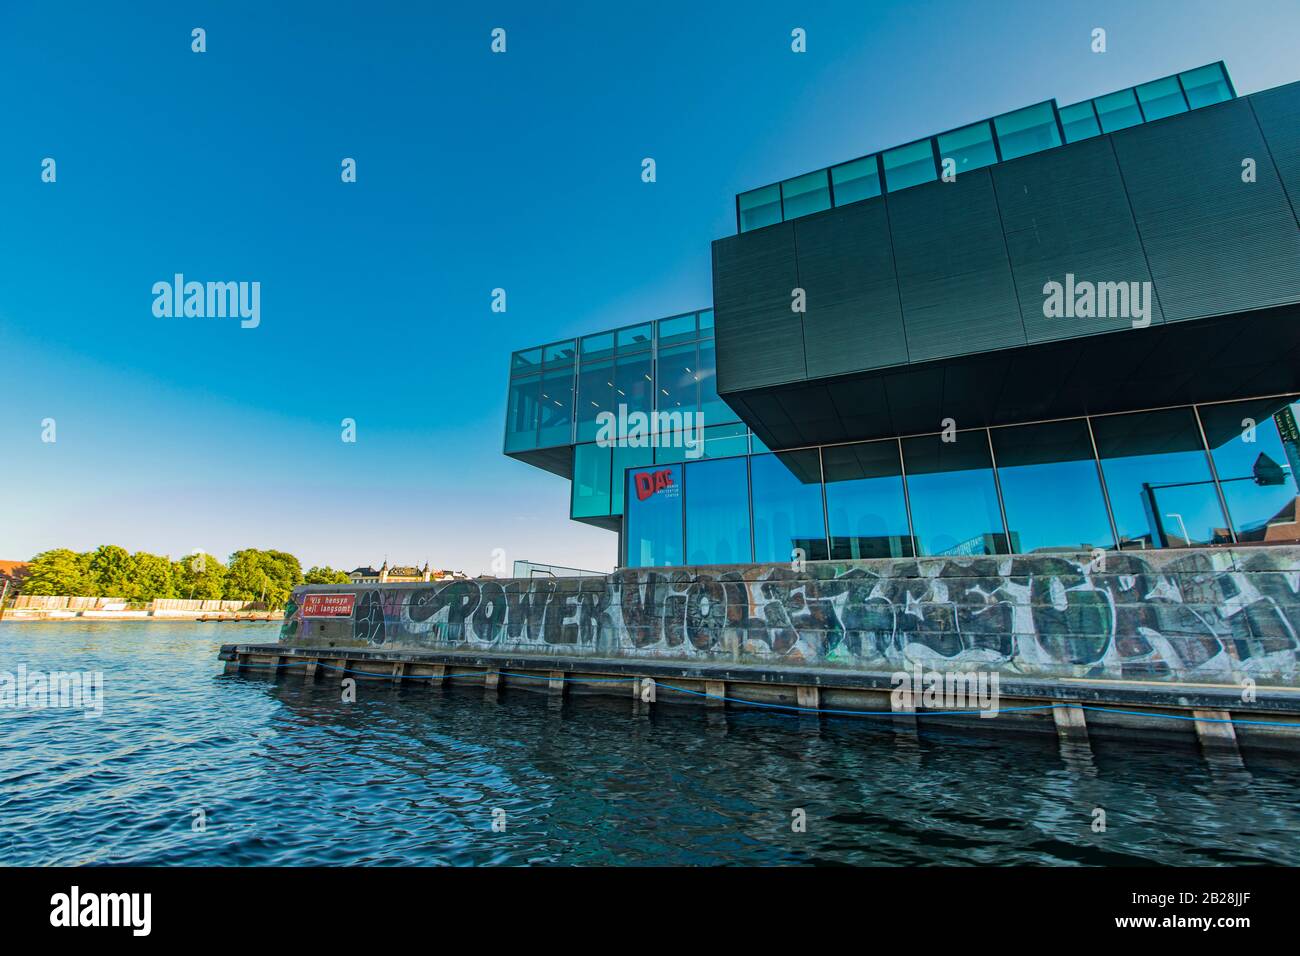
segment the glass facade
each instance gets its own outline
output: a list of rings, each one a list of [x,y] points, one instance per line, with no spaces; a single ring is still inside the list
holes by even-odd
[[[629,498],[637,500],[638,507],[629,510],[626,519],[626,543],[627,565],[640,567],[661,566],[677,566],[683,564],[682,467],[677,465],[627,470],[625,487]]]
[[[747,458],[741,457],[706,461],[694,461],[685,464],[685,539],[690,542],[687,558],[690,564],[721,564],[746,563],[750,561],[751,545],[748,495],[746,491]]]
[[[751,485],[753,500],[754,560],[761,562],[790,562],[798,551],[805,560],[823,560],[828,557],[819,449],[816,448],[751,457]]]
[[[796,547],[810,560],[954,556],[1174,548],[1235,542],[1300,542],[1297,506],[1300,496],[1300,396],[1293,396],[959,431],[946,443],[941,433],[769,453],[753,435],[748,452],[673,465],[673,476],[682,486],[673,521],[641,518],[643,506],[662,512],[664,504],[628,499],[626,563],[630,566],[663,565],[666,554],[684,554],[689,564],[788,563]],[[712,449],[723,453],[736,438],[719,437]],[[655,532],[666,536],[662,542],[646,541]]]
[[[953,160],[957,174],[999,162],[1232,99],[1236,96],[1223,64],[1219,62],[1060,108],[1054,99],[915,142],[737,195],[737,231],[744,232],[880,195],[882,181],[890,192],[937,180],[934,155]]]

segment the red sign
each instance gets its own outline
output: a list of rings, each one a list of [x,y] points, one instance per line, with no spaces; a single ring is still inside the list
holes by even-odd
[[[636,473],[635,478],[636,490],[638,500],[644,500],[653,494],[673,485],[672,469],[664,469],[653,473]]]
[[[301,617],[352,617],[354,609],[356,594],[325,594],[311,593],[304,596],[301,612]]]

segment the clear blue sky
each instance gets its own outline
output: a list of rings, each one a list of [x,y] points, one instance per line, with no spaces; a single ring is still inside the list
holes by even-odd
[[[56,545],[84,549],[106,542],[178,556],[200,547],[222,556],[241,546],[284,548],[305,562],[347,568],[384,559],[485,572],[496,547],[517,558],[607,569],[615,561],[615,535],[568,520],[568,482],[500,455],[509,350],[710,304],[710,241],[732,231],[735,192],[1053,96],[1065,103],[1222,58],[1242,93],[1299,79],[1300,4],[1294,2],[822,3],[483,4],[471,14],[406,2],[83,2],[0,5],[0,477],[0,558],[21,559]],[[245,331],[233,320],[153,317],[151,286],[178,271],[193,279],[261,281],[261,327]],[[791,28],[807,29],[809,53],[790,53]],[[358,183],[340,183],[341,158],[357,158]],[[489,52],[491,28],[508,30],[508,53]],[[642,157],[657,159],[658,183],[640,182]],[[1094,26],[1108,30],[1108,53],[1089,51]],[[339,441],[342,418],[357,419],[357,444]],[[508,313],[490,312],[490,291],[507,289]],[[208,52],[192,54],[190,30],[206,28]],[[57,184],[39,181],[45,156],[57,160]],[[57,420],[57,443],[41,443],[44,418]]]

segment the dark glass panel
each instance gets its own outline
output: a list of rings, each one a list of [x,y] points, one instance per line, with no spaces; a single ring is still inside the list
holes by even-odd
[[[1092,418],[1092,426],[1122,549],[1135,550],[1228,542],[1230,538],[1194,415],[1190,407],[1162,411]]]
[[[696,318],[695,314],[686,315],[658,320],[658,342],[660,347],[678,342],[690,341],[696,338]]]
[[[557,371],[544,374],[541,381],[540,412],[540,424],[538,438],[538,447],[549,447],[572,443],[574,375],[572,368],[564,368]]]
[[[514,353],[512,357],[512,374],[526,374],[538,370],[541,364],[542,349],[539,347]]]
[[[578,391],[576,407],[576,441],[581,442],[597,440],[599,429],[598,416],[603,412],[617,413],[614,390],[613,373],[614,363],[608,360],[592,362],[584,361],[580,367],[578,378]]]
[[[1002,158],[1008,160],[1062,145],[1051,101],[1049,101],[996,117],[994,123]]]
[[[617,331],[617,348],[620,353],[642,351],[650,348],[652,343],[652,325],[648,323]]]
[[[1010,550],[1003,528],[989,452],[987,433],[983,429],[957,432],[955,442],[944,442],[939,435],[903,439],[902,447],[915,536],[920,555],[958,555],[1006,554],[1017,545],[1013,539]]]
[[[931,141],[928,139],[886,152],[882,155],[882,160],[887,187],[890,192],[927,182],[932,181],[937,178]]]
[[[794,549],[803,549],[805,560],[824,560],[828,556],[826,540],[819,455],[816,449],[753,456],[751,466],[755,561],[761,562],[791,563]]]
[[[988,122],[982,122],[937,136],[942,175],[942,164],[945,159],[953,160],[956,175],[993,164],[998,161],[991,127]]]
[[[505,451],[515,451],[537,448],[537,430],[539,409],[538,402],[540,379],[536,376],[511,380],[508,393],[507,424]]]
[[[544,348],[543,361],[546,366],[572,365],[576,356],[575,341],[570,341],[549,345]]]
[[[597,359],[611,356],[614,351],[614,333],[607,332],[588,336],[581,339],[581,353],[583,361],[590,359]]]
[[[1144,122],[1133,89],[1127,89],[1093,99],[1093,103],[1103,132],[1107,133],[1137,125]]]
[[[780,222],[781,218],[780,186],[776,184],[740,194],[738,198],[740,221],[740,231],[744,232]]]
[[[827,507],[831,540],[831,559],[850,559],[912,557],[914,553],[908,523],[898,445],[894,440],[827,447],[823,449]]]
[[[1228,510],[1239,540],[1249,542],[1294,542],[1300,539],[1300,526],[1297,522],[1298,477],[1300,470],[1300,400],[1281,398],[1200,407],[1200,414]]]
[[[834,202],[837,207],[881,195],[881,190],[876,156],[870,156],[830,168],[834,194]]]
[[[628,567],[679,566],[683,564],[682,531],[682,469],[680,464],[627,470],[625,487],[629,503],[626,518],[626,559]]]
[[[827,170],[824,169],[782,182],[781,187],[784,219],[788,220],[831,208],[831,203]]]
[[[1232,99],[1232,92],[1221,64],[1216,63],[1179,74],[1182,87],[1185,91],[1190,108],[1194,109]]]
[[[1137,86],[1136,91],[1145,119],[1150,121],[1188,111],[1177,77],[1167,77]]]
[[[611,449],[593,444],[577,445],[574,452],[574,471],[571,508],[571,517],[577,518],[609,515],[611,500]]]
[[[1067,143],[1071,143],[1100,135],[1100,130],[1091,101],[1083,102],[1059,108],[1059,114]]]
[[[1063,550],[1090,551],[1094,548],[1111,549],[1115,547],[1086,421],[1082,419],[991,430],[1008,528],[1019,553]]]
[[[685,509],[687,556],[689,564],[720,564],[747,563],[751,561],[748,505],[745,457],[719,460],[690,462],[686,463]]]
[[[658,355],[658,380],[657,409],[663,412],[677,412],[694,413],[698,404],[698,373],[697,350],[694,344],[659,349]]]
[[[718,395],[716,385],[716,349],[712,340],[705,340],[700,343],[697,358],[698,366],[696,374],[700,384],[700,410],[703,414],[705,425],[709,426],[738,421],[738,416]]]
[[[654,459],[654,448],[649,446],[639,447],[620,445],[612,448],[611,514],[622,514],[624,507],[625,469],[652,465]]]

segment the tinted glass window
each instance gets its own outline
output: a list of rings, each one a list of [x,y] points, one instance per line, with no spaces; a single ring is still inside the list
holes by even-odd
[[[805,560],[824,560],[828,556],[826,543],[819,455],[817,449],[753,456],[751,463],[755,562],[790,563],[795,548],[802,549]]]
[[[941,135],[937,138],[941,165],[946,160],[953,160],[956,175],[996,163],[997,159],[990,123],[983,122]]]
[[[637,447],[621,445],[612,448],[611,514],[622,514],[624,509],[625,469],[650,465],[654,462],[653,446]]]
[[[537,448],[538,401],[540,378],[535,376],[513,380],[509,386],[507,416],[507,426],[505,449],[510,451]]]
[[[739,416],[718,396],[716,384],[716,350],[713,341],[702,341],[699,346],[697,358],[698,366],[696,370],[700,386],[700,408],[706,426],[737,421]]]
[[[1115,547],[1086,421],[1079,420],[991,430],[1010,538],[1017,553],[1062,550],[1090,551],[1094,548],[1110,549]]]
[[[698,322],[701,337],[712,337],[714,326],[714,314],[712,309],[698,312]]]
[[[540,367],[542,350],[537,348],[514,353],[512,357],[512,373],[525,373],[536,370]]]
[[[614,348],[614,336],[613,332],[608,332],[584,337],[581,341],[581,351],[583,359],[606,357],[613,354]]]
[[[572,489],[571,516],[575,518],[609,515],[611,498],[611,449],[593,444],[576,445],[574,456],[574,473]]]
[[[1059,115],[1067,143],[1071,143],[1100,135],[1100,129],[1090,100],[1081,103],[1059,108]]]
[[[881,195],[881,191],[876,157],[872,156],[833,167],[830,171],[833,184],[835,206],[840,206]]]
[[[540,420],[538,447],[548,447],[572,443],[573,396],[574,380],[572,369],[566,368],[559,371],[545,374],[542,378],[540,401]]]
[[[1300,472],[1300,402],[1285,398],[1200,407],[1200,413],[1228,510],[1239,540],[1251,542],[1292,542],[1300,540],[1300,527],[1297,523],[1298,476]]]
[[[572,364],[576,354],[575,343],[571,341],[546,346],[544,349],[543,360],[546,365]]]
[[[746,458],[688,462],[686,466],[686,533],[688,564],[717,564],[748,563],[751,559],[746,473]]]
[[[882,160],[887,188],[892,191],[935,180],[936,173],[931,143],[929,139],[886,152],[882,156]]]
[[[902,445],[913,522],[919,553],[923,555],[982,555],[1008,552],[989,453],[987,433],[983,430],[956,432],[956,442],[943,442],[938,435],[903,439]]]
[[[1045,102],[995,118],[994,122],[1002,157],[1007,160],[1062,145],[1051,102]]]
[[[747,231],[780,222],[781,218],[780,186],[775,184],[738,195],[740,223],[740,231]]]
[[[676,342],[693,340],[696,336],[696,319],[694,314],[658,320],[658,339],[660,346]]]
[[[1232,99],[1232,93],[1221,65],[1214,64],[1182,73],[1179,77],[1190,107],[1193,109]]]
[[[827,170],[822,170],[782,182],[781,186],[784,218],[788,220],[830,208],[831,205]]]
[[[1149,121],[1184,112],[1187,108],[1177,77],[1168,77],[1135,87],[1145,120]]]
[[[659,350],[657,408],[665,412],[695,412],[698,400],[698,366],[695,345],[684,345]]]
[[[1093,103],[1103,132],[1110,132],[1140,124],[1143,120],[1133,89],[1128,89],[1093,99]]]
[[[1190,544],[1222,543],[1230,540],[1193,412],[1188,407],[1148,413],[1095,417],[1092,424],[1121,547],[1130,550],[1186,546]]]
[[[621,352],[639,351],[650,348],[652,341],[652,326],[648,323],[641,325],[623,329],[617,332],[617,349]]]
[[[629,415],[635,412],[651,412],[653,408],[652,360],[650,353],[643,352],[631,355],[620,355],[615,364],[613,404],[612,412],[619,413],[618,405],[625,405]]]
[[[681,465],[670,465],[629,470],[626,475],[626,491],[629,504],[626,519],[626,559],[628,567],[678,566],[682,565],[682,502]]]
[[[898,446],[893,440],[858,444],[823,448],[826,499],[831,541],[831,559],[913,557],[912,541],[909,532]]]
[[[576,440],[581,443],[597,439],[599,429],[598,416],[603,412],[618,413],[614,399],[613,361],[606,361],[584,362],[580,367],[578,378],[578,392],[576,406]]]

